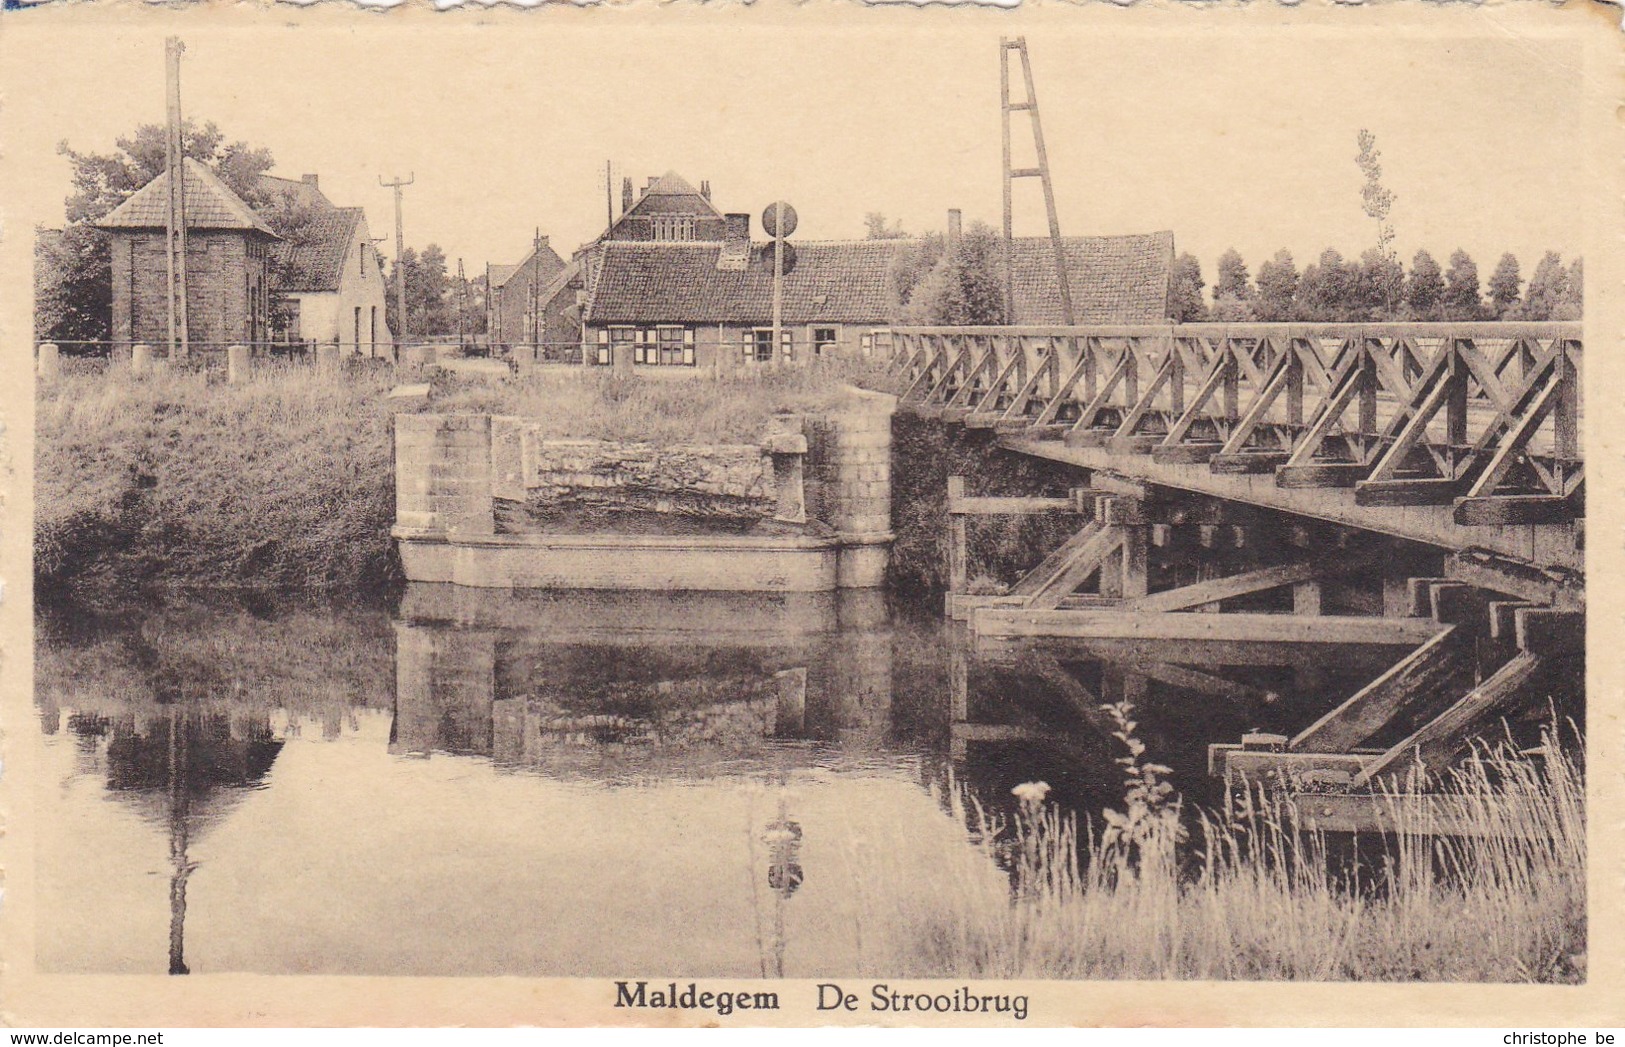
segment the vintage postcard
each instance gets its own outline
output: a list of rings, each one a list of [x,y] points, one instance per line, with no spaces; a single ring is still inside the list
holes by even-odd
[[[1331,5],[1023,5],[1017,10],[819,4],[407,8],[8,4],[0,19],[4,450],[3,1019],[12,1026],[1458,1025],[1608,1029],[1625,1023],[1620,704],[1620,12],[1603,4]]]

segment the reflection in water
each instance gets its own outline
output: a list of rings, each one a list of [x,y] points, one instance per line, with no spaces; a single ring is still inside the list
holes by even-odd
[[[1210,802],[1205,745],[1254,728],[1289,730],[1384,669],[1383,654],[1098,643],[967,647],[951,628],[889,615],[878,595],[514,594],[413,585],[393,616],[367,609],[243,608],[225,600],[140,608],[100,622],[78,615],[41,621],[36,696],[49,772],[42,786],[40,967],[60,971],[150,971],[167,923],[169,970],[409,974],[616,974],[660,970],[689,976],[854,974],[886,963],[878,943],[919,933],[935,890],[1005,890],[1008,883],[948,799],[960,787],[993,812],[1010,811],[1012,785],[1040,778],[1054,786],[1051,798],[1085,815],[1122,802],[1104,701],[1134,700],[1144,738],[1192,803]]]

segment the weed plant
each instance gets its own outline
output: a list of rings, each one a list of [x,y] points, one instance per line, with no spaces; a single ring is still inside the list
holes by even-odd
[[[1043,782],[1016,787],[1019,806],[1011,820],[991,816],[956,786],[943,801],[952,815],[970,825],[973,846],[942,866],[909,914],[886,914],[890,926],[911,928],[907,938],[869,943],[870,969],[917,976],[994,978],[1450,981],[1576,983],[1584,980],[1586,947],[1584,789],[1574,732],[1547,730],[1538,758],[1504,744],[1484,747],[1430,788],[1439,799],[1422,801],[1416,780],[1390,784],[1380,795],[1384,831],[1362,841],[1365,859],[1357,860],[1325,833],[1300,829],[1293,801],[1256,794],[1230,819],[1203,814],[1187,841],[1165,768],[1144,760],[1128,706],[1114,706],[1126,785],[1124,809],[1106,811],[1102,826],[1083,825],[1045,800]],[[992,890],[984,871],[994,862],[1009,870],[1009,890]],[[1469,825],[1469,833],[1442,835],[1451,826]]]

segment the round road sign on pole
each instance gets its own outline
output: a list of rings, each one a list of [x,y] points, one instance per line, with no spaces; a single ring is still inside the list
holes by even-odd
[[[782,273],[787,276],[795,270],[797,257],[795,245],[786,241],[783,245]],[[759,263],[769,274],[773,273],[775,265],[775,245],[770,243],[761,246],[758,255]]]
[[[768,235],[777,238],[784,238],[793,234],[797,228],[798,220],[796,211],[788,202],[779,201],[769,205],[764,211],[762,218],[763,226]],[[783,218],[782,227],[778,217],[781,211]]]

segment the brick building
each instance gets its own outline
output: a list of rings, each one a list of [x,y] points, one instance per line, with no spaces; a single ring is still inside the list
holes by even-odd
[[[539,341],[546,343],[553,340],[550,333],[556,334],[556,322],[551,330],[547,314],[563,308],[564,302],[553,302],[557,295],[548,290],[567,263],[550,246],[547,237],[541,237],[537,246],[517,265],[487,265],[487,292],[485,302],[488,338],[491,345],[511,348]],[[543,318],[539,328],[532,319],[538,302],[542,306]],[[576,336],[570,335],[566,340],[573,342]]]
[[[270,255],[279,237],[235,192],[203,165],[188,157],[183,165],[186,202],[189,342],[198,347],[267,341],[270,310]],[[166,239],[169,173],[165,171],[95,224],[110,233],[112,266],[111,329],[114,341],[165,344],[168,338],[168,273]]]

